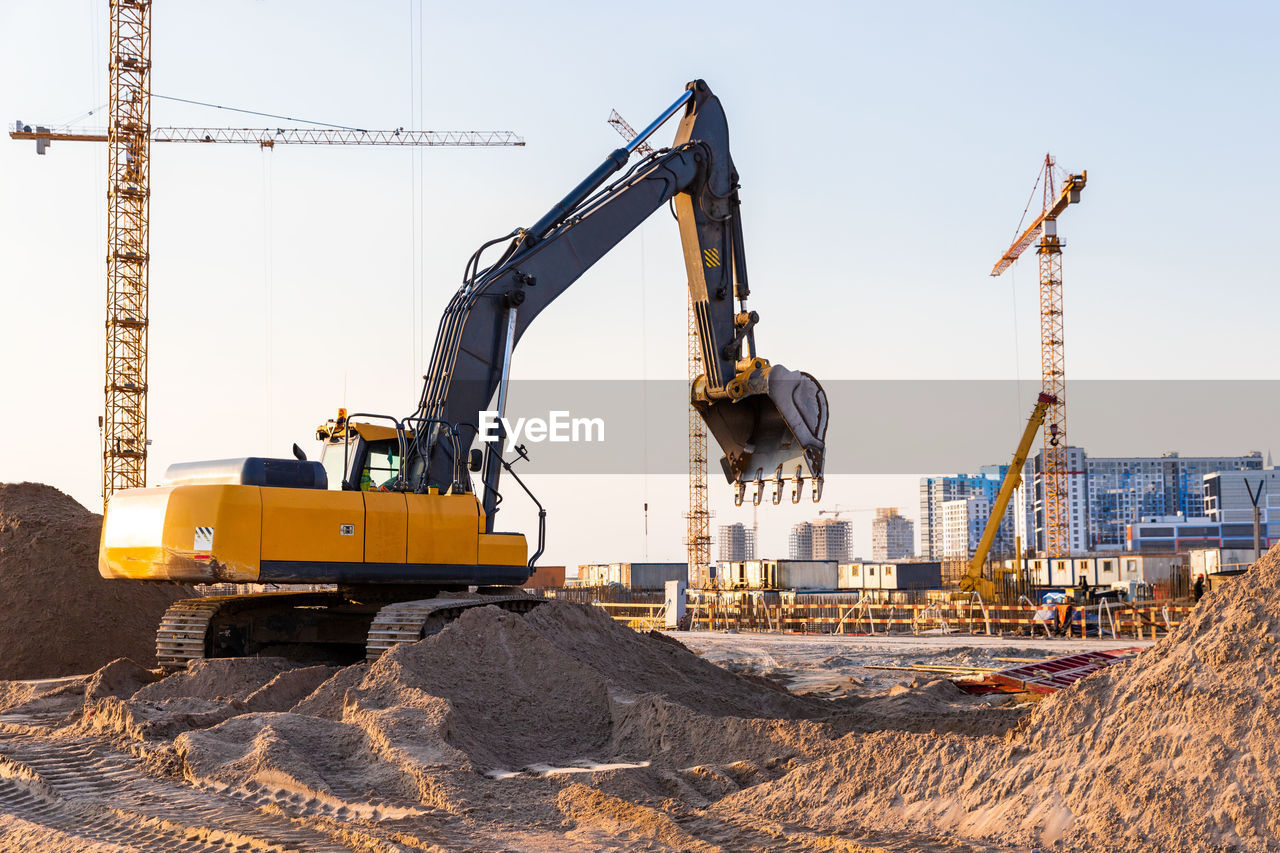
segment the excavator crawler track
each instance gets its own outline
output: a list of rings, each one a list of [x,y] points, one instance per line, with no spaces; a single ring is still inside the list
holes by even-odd
[[[492,605],[517,613],[527,612],[544,600],[519,593],[481,594],[394,602],[360,601],[336,591],[303,591],[203,597],[180,600],[169,607],[162,618],[156,634],[156,654],[159,665],[166,670],[184,670],[192,661],[212,657],[253,656],[264,644],[254,638],[265,629],[298,640],[297,646],[309,645],[299,625],[309,631],[312,645],[333,647],[336,640],[372,662],[397,643],[417,641],[440,630],[467,609]],[[280,653],[268,650],[262,654]]]
[[[263,612],[288,613],[298,609],[320,610],[346,604],[346,597],[334,591],[288,591],[219,596],[211,596],[179,600],[167,609],[160,622],[156,637],[156,660],[163,669],[173,670],[184,669],[191,661],[211,657],[239,656],[216,649],[216,633],[227,626],[236,626],[238,621]]]
[[[158,628],[156,638],[156,656],[158,664],[165,669],[173,670],[185,668],[190,661],[205,658],[205,638],[210,621],[218,610],[224,597],[210,597],[176,601],[165,611]]]
[[[526,613],[545,600],[525,595],[508,595],[478,596],[467,598],[444,598],[399,602],[385,606],[377,614],[370,628],[366,647],[368,661],[373,662],[395,645],[401,643],[413,643],[437,632],[467,609],[491,605],[516,613]]]

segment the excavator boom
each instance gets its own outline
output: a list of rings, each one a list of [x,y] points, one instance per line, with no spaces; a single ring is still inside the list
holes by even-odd
[[[705,372],[691,390],[691,404],[700,411],[724,452],[723,471],[741,496],[748,483],[792,481],[794,501],[805,478],[813,481],[815,501],[821,493],[828,405],[820,385],[812,377],[771,364],[756,355],[754,329],[760,317],[746,306],[749,293],[737,189],[738,178],[729,149],[727,121],[719,101],[703,81],[693,81],[681,97],[625,148],[617,149],[533,226],[515,231],[499,259],[481,269],[480,252],[473,256],[463,283],[443,315],[416,418],[458,425],[460,442],[434,440],[426,447],[425,479],[408,487],[447,489],[453,481],[456,452],[467,453],[476,437],[479,412],[496,409],[502,415],[513,350],[536,316],[654,212],[673,201],[679,223],[691,298],[696,314]],[[605,183],[628,164],[631,154],[660,123],[683,107],[684,112],[673,146],[643,158],[612,184]],[[484,509],[492,531],[504,440],[486,446]],[[622,310],[637,310],[640,301],[623,297]]]

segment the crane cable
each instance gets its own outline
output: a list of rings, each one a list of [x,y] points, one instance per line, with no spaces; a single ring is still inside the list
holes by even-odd
[[[303,119],[270,113],[220,105],[196,100],[158,94],[151,91],[150,97],[154,98],[223,110],[244,114],[260,116],[294,122],[302,122],[307,124],[353,131],[365,132],[365,129],[346,125],[323,122],[307,119]]]
[[[411,354],[411,389],[416,386],[416,378],[420,372],[420,344],[422,316],[420,277],[420,264],[419,240],[421,232],[419,188],[419,175],[420,161],[414,150],[410,149],[409,154],[410,178],[409,182],[410,196],[410,214],[409,218],[411,267],[410,285],[411,293],[411,336],[410,340]],[[415,109],[417,102],[418,81],[415,76],[415,31],[414,20],[416,0],[407,0],[409,49],[408,63],[410,122],[411,127],[417,126]]]
[[[1023,411],[1023,403],[1021,395],[1020,360],[1020,341],[1018,321],[1016,273],[1016,264],[1010,270],[1012,309],[1015,376],[1015,387],[1016,417],[1020,417]]]
[[[1016,243],[1023,230],[1023,224],[1034,200],[1036,192],[1040,185],[1041,180],[1045,177],[1045,170],[1042,165],[1038,171],[1037,177],[1027,203],[1013,235],[1012,242]]]
[[[273,318],[272,314],[273,302],[273,183],[271,154],[273,149],[269,147],[262,147],[263,179],[263,246],[265,323],[264,346],[264,371],[267,402],[266,413],[267,447],[272,445],[273,387],[272,377],[273,369],[273,340],[272,336]]]
[[[640,279],[641,349],[641,406],[642,444],[642,489],[644,513],[643,557],[648,560],[649,537],[648,518],[649,494],[648,391],[647,366],[647,287],[645,257],[645,227],[643,221],[639,228],[640,261],[639,265]]]

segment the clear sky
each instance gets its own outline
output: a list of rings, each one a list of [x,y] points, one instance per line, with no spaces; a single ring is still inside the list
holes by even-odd
[[[1046,149],[1069,171],[1090,171],[1083,201],[1063,217],[1068,378],[1276,378],[1273,331],[1280,295],[1274,263],[1279,13],[1274,3],[710,3],[630,7],[599,3],[265,2],[158,2],[153,9],[153,92],[363,128],[512,129],[527,138],[525,149],[427,150],[154,145],[151,223],[151,480],[174,460],[285,454],[344,402],[355,409],[408,412],[439,315],[475,246],[538,217],[619,143],[605,119],[614,107],[640,127],[699,76],[721,96],[731,124],[762,355],[823,378],[1030,378],[1038,374],[1036,274],[1030,259],[999,280],[986,275],[1011,238]],[[0,457],[0,481],[47,481],[97,507],[105,276],[105,147],[58,142],[41,158],[31,143],[0,140],[3,309],[0,319],[4,414],[25,429]],[[662,212],[607,257],[535,325],[517,353],[517,377],[677,379],[684,375],[685,281],[674,222]],[[58,122],[106,104],[106,0],[0,4],[2,102],[6,121]],[[540,478],[554,538],[548,561],[682,557],[684,481],[668,476],[614,480]],[[831,483],[829,504],[898,504],[915,516],[915,479],[847,478]],[[154,125],[262,126],[267,120],[155,100]],[[767,550],[778,551],[788,524],[813,509],[759,510]],[[751,518],[713,477],[717,522]],[[865,515],[857,518],[858,551],[868,551]],[[1009,404],[1011,442],[1025,413]],[[647,495],[651,508],[647,544],[639,507]],[[513,509],[512,526],[532,528],[529,513]]]

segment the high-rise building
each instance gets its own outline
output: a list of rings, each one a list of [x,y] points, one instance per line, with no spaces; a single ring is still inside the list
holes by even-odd
[[[1251,532],[1253,506],[1250,491],[1258,495],[1258,505],[1265,520],[1268,509],[1273,511],[1280,520],[1280,469],[1273,468],[1262,470],[1224,470],[1205,475],[1203,482],[1203,497],[1204,515],[1216,522],[1236,524],[1249,523]]]
[[[1046,551],[1046,536],[1044,506],[1044,449],[1025,462],[1021,490],[1023,497],[1021,505],[1023,511],[1015,522],[1017,533],[1021,540],[1023,549],[1042,554]],[[1089,549],[1087,474],[1085,467],[1086,452],[1080,447],[1067,447],[1066,452],[1066,494],[1067,548],[1070,553],[1086,553]]]
[[[985,532],[994,502],[984,494],[975,494],[968,497],[944,502],[940,512],[941,524],[941,551],[939,559],[945,561],[968,560],[975,554],[979,543]],[[988,553],[994,557],[1013,554],[1015,547],[1012,512],[1007,510],[1002,524],[998,527]]]
[[[1215,472],[1232,471],[1259,471],[1263,469],[1263,457],[1261,452],[1254,451],[1240,456],[1216,457],[1183,457],[1175,452],[1164,453],[1160,458],[1165,475],[1166,511],[1170,514],[1181,513],[1186,516],[1199,516],[1204,514],[1204,481],[1206,476]]]
[[[1149,519],[1181,517],[1190,519],[1208,516],[1208,481],[1216,472],[1226,476],[1251,471],[1262,473],[1264,461],[1259,451],[1236,456],[1185,457],[1172,451],[1157,457],[1090,457],[1082,447],[1068,447],[1066,460],[1068,548],[1073,554],[1130,547],[1130,526]],[[947,502],[982,496],[993,505],[1007,466],[984,466],[978,474],[923,478],[920,482],[921,554],[928,559],[944,559],[942,508]],[[1017,535],[1026,551],[1041,553],[1045,550],[1043,456],[1042,450],[1024,463],[1023,481],[992,547],[993,556],[1013,552]],[[1227,489],[1232,495],[1221,500],[1238,502],[1244,487],[1229,476],[1214,488]],[[958,550],[959,509],[952,509],[951,547]],[[1277,510],[1280,514],[1280,478],[1275,486]],[[1250,521],[1252,506],[1246,503],[1244,517]],[[1240,523],[1240,519],[1225,517],[1217,520]],[[966,518],[979,509],[966,508]]]
[[[756,560],[755,530],[740,523],[719,526],[719,562]]]
[[[821,519],[813,522],[813,560],[831,560],[846,563],[852,560],[852,522],[834,519]]]
[[[1081,448],[1068,448],[1068,474],[1069,540],[1072,553],[1126,548],[1129,526],[1146,519],[1182,516],[1189,519],[1205,516],[1205,477],[1215,472],[1260,470],[1263,465],[1262,453],[1254,452],[1238,456],[1185,457],[1173,452],[1156,457],[1091,457]],[[1024,467],[1024,503],[1019,525],[1028,546],[1039,552],[1043,550],[1044,534],[1041,511],[1042,483],[1039,473],[1043,454],[1038,454]]]
[[[1263,464],[1262,453],[1255,452],[1235,457],[1184,457],[1177,453],[1166,453],[1159,457],[1092,457],[1085,459],[1088,478],[1089,535],[1092,547],[1096,550],[1125,547],[1127,526],[1144,519],[1165,516],[1201,517],[1205,515],[1205,476],[1218,472],[1260,470]]]
[[[1007,465],[981,466],[979,473],[921,478],[920,489],[921,556],[928,560],[943,560],[941,505],[947,501],[963,499],[976,495],[984,496],[993,504],[1007,469]],[[1006,516],[1004,524],[1008,526],[1008,539],[1012,542],[1013,520],[1014,513],[1010,511]]]
[[[1124,547],[1128,525],[1140,518],[1166,515],[1166,507],[1163,466],[1160,459],[1149,457],[1128,457],[1124,458],[1086,458],[1087,483],[1088,525],[1093,548],[1107,549]]]
[[[813,560],[813,525],[808,522],[800,522],[791,528],[788,541],[788,558],[794,560]]]
[[[914,524],[911,520],[900,515],[896,507],[882,507],[876,509],[876,514],[872,522],[872,559],[878,561],[910,559],[914,556]]]
[[[788,558],[794,560],[834,560],[840,562],[849,562],[852,558],[852,522],[835,519],[820,519],[812,522],[802,522],[793,526],[789,535]]]

